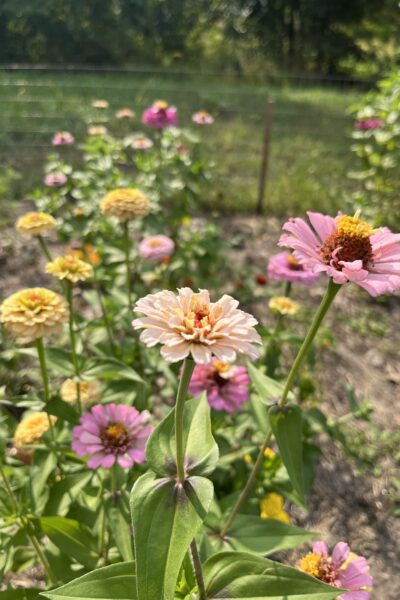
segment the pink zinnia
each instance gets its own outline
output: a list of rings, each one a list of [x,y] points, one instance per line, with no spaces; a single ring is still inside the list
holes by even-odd
[[[159,261],[164,258],[170,256],[173,251],[175,247],[173,240],[168,237],[164,235],[157,235],[145,238],[139,245],[138,252],[139,250],[139,255],[143,258],[154,261]]]
[[[145,424],[150,420],[148,411],[138,412],[136,408],[120,404],[95,405],[90,411],[81,416],[79,425],[73,428],[73,435],[72,448],[79,457],[89,456],[87,466],[93,470],[100,466],[104,468],[111,468],[117,460],[121,468],[130,468],[135,463],[142,463],[145,459],[145,449],[147,441],[153,427]]]
[[[157,101],[149,108],[144,111],[142,118],[143,124],[156,128],[161,129],[177,125],[177,111],[175,107],[169,105],[165,102],[161,101]]]
[[[384,121],[382,119],[376,118],[368,118],[366,119],[360,119],[355,122],[355,128],[361,130],[371,130],[379,128],[384,125]]]
[[[318,278],[320,274],[307,269],[289,252],[281,252],[271,257],[268,263],[268,277],[273,280],[278,281],[284,281],[296,283],[301,283],[307,285],[312,285]]]
[[[202,110],[197,112],[192,115],[192,121],[198,124],[204,125],[205,124],[210,124],[214,123],[214,118],[206,111]]]
[[[45,176],[44,180],[44,184],[47,186],[52,187],[60,187],[64,185],[67,181],[67,177],[64,173],[60,172],[52,172]]]
[[[230,296],[225,295],[216,302],[211,302],[208,290],[200,290],[197,294],[188,288],[178,289],[178,295],[171,291],[166,290],[148,295],[137,302],[134,310],[146,316],[135,320],[131,323],[135,329],[144,329],[140,336],[141,341],[150,347],[162,343],[161,355],[169,362],[177,362],[191,355],[196,363],[205,364],[210,363],[213,355],[223,362],[234,362],[238,353],[246,355],[255,360],[260,356],[254,344],[261,344],[261,339],[254,327],[257,323],[253,316],[237,308],[240,303]]]
[[[230,413],[240,410],[242,405],[248,401],[249,397],[249,388],[250,380],[245,367],[232,365],[220,361],[216,359],[212,359],[211,363],[204,365],[200,364],[196,365],[190,382],[189,389],[190,393],[196,396],[206,391],[209,404],[213,408],[218,411],[223,411]]]
[[[312,552],[308,554],[299,561],[298,567],[303,571],[330,585],[350,590],[337,597],[341,600],[370,600],[370,593],[368,588],[372,588],[373,580],[369,573],[369,567],[366,558],[352,554],[348,545],[344,542],[340,542],[335,545],[331,557],[326,544],[322,541],[318,541],[313,544]]]
[[[353,217],[340,214],[335,218],[318,213],[307,212],[311,226],[301,218],[292,218],[282,227],[290,234],[282,234],[278,245],[293,248],[294,256],[302,265],[316,273],[324,271],[337,285],[351,281],[363,288],[373,297],[400,289],[400,234],[394,234],[387,228],[373,229],[371,225],[359,219],[359,212]]]
[[[52,140],[52,145],[58,146],[59,145],[69,145],[74,144],[75,140],[74,136],[70,133],[65,131],[60,131],[62,132],[57,132],[54,136]]]

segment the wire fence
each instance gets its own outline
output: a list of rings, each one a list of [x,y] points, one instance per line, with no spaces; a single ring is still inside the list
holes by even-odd
[[[89,123],[107,123],[107,127],[123,130],[114,113],[123,106],[135,110],[137,117],[125,126],[125,131],[144,131],[140,119],[141,112],[156,99],[162,99],[177,106],[181,125],[196,127],[211,160],[215,163],[214,176],[220,196],[240,198],[245,190],[247,207],[260,207],[260,196],[267,185],[267,203],[271,182],[281,187],[291,172],[297,177],[302,170],[305,189],[312,187],[313,174],[312,162],[320,163],[324,171],[330,169],[330,161],[334,164],[338,179],[343,177],[351,161],[349,136],[353,120],[347,108],[359,99],[366,82],[341,78],[317,78],[313,76],[272,76],[262,83],[215,73],[153,69],[107,68],[72,68],[6,65],[0,68],[0,154],[3,165],[25,170],[21,192],[28,193],[28,186],[37,183],[40,177],[39,165],[52,148],[51,139],[55,131],[70,130],[80,141],[84,137]],[[211,128],[195,126],[191,121],[191,113],[204,108],[213,114],[215,122]],[[103,112],[90,105],[96,98],[106,99],[110,106]],[[272,113],[267,124],[265,108],[268,102],[274,103]]]

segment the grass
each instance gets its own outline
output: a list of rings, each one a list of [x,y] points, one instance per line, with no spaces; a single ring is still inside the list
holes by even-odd
[[[264,213],[280,217],[312,209],[334,212],[348,200],[355,184],[345,177],[352,164],[349,133],[353,122],[347,112],[348,107],[359,98],[360,93],[353,89],[338,89],[312,86],[300,87],[257,85],[240,80],[222,80],[215,76],[179,76],[175,74],[54,72],[50,73],[21,71],[4,72],[0,73],[0,155],[2,167],[11,167],[21,174],[20,179],[12,180],[11,193],[17,198],[27,196],[32,188],[41,182],[43,161],[51,149],[49,142],[55,130],[70,130],[81,140],[86,130],[85,119],[94,113],[89,104],[93,99],[104,98],[110,102],[110,114],[124,106],[132,107],[138,114],[155,99],[161,98],[178,106],[181,124],[190,124],[190,115],[194,110],[205,108],[217,118],[213,127],[199,129],[210,157],[215,162],[214,185],[204,201],[204,207],[237,212],[253,210],[256,205],[265,104],[268,97],[274,101],[271,147]],[[135,129],[142,130],[140,121],[136,120]]]

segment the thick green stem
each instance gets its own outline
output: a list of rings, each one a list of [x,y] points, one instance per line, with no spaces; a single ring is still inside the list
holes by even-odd
[[[46,363],[44,346],[42,337],[41,338],[36,339],[36,345],[40,367],[41,374],[43,385],[44,394],[44,398],[46,405],[49,401],[50,397],[49,382]],[[50,435],[52,443],[55,447],[56,440],[52,421],[50,415],[47,413]]]
[[[53,261],[52,256],[44,239],[41,235],[38,235],[38,240],[42,250],[46,257],[49,261]]]
[[[292,387],[295,378],[304,359],[329,308],[341,286],[330,280],[327,290],[315,315],[305,338],[294,361],[286,381],[282,395],[279,401],[279,405],[282,406],[286,403],[287,397]],[[248,496],[252,488],[257,475],[263,461],[264,453],[273,435],[269,431],[261,448],[248,480],[225,525],[220,534],[221,538],[224,538]]]
[[[289,281],[288,280],[285,284],[284,291],[284,296],[286,297],[290,297],[291,290],[292,286],[292,283]]]
[[[109,343],[112,354],[115,356],[117,355],[116,348],[113,339],[113,335],[111,326],[104,304],[101,289],[100,283],[97,277],[96,269],[93,267],[93,274],[94,286],[96,290],[98,296],[99,304],[106,330]]]
[[[187,395],[189,385],[194,368],[194,363],[191,359],[186,358],[183,363],[182,372],[177,394],[175,408],[175,427],[176,449],[176,457],[178,480],[182,483],[185,479],[184,459],[183,436],[183,421],[184,407]]]
[[[195,576],[198,586],[199,600],[207,600],[205,584],[202,569],[202,567],[197,547],[195,539],[193,539],[190,546],[192,555],[193,565]]]
[[[123,222],[124,238],[125,264],[126,262],[126,282],[129,308],[131,308],[132,302],[132,282],[130,266],[130,244],[129,227],[129,223],[127,220]]]
[[[72,358],[75,374],[78,380],[76,388],[77,390],[77,405],[79,414],[82,414],[82,408],[80,394],[80,371],[78,358],[76,350],[76,339],[74,323],[74,316],[73,297],[72,293],[73,289],[72,287],[72,283],[68,281],[65,288],[66,292],[67,300],[69,307],[69,329],[71,346],[71,350]]]

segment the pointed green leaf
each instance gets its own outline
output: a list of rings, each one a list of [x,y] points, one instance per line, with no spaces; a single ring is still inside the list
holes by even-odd
[[[135,566],[135,562],[125,562],[104,567],[82,576],[56,589],[40,593],[40,596],[53,600],[68,600],[72,599],[77,600],[136,600],[136,589]]]
[[[206,475],[212,472],[218,460],[218,447],[212,435],[211,427],[210,410],[206,394],[200,396],[187,401],[184,408],[184,441],[185,465],[187,472],[191,475]],[[146,455],[149,467],[162,477],[176,474],[175,435],[175,407],[155,429],[152,433],[147,444]]]
[[[247,365],[249,375],[252,383],[261,401],[269,406],[272,401],[276,401],[281,398],[284,388],[283,384],[267,376],[259,369],[255,367],[252,363],[248,362]],[[289,399],[294,399],[293,394],[289,392]]]
[[[290,405],[282,406],[275,405],[269,408],[269,418],[271,427],[276,441],[278,445],[281,458],[286,468],[293,487],[298,493],[300,502],[304,504],[305,500],[304,495],[304,479],[303,456],[303,422],[301,409],[296,405]]]
[[[137,480],[131,492],[131,507],[134,532],[135,553],[137,565],[137,600],[170,600],[173,596],[180,569],[186,552],[206,516],[213,497],[213,487],[210,481],[202,477],[192,476],[182,484],[177,483],[175,479],[156,479],[155,474],[148,472]]]
[[[56,546],[83,565],[89,568],[94,568],[97,562],[98,558],[96,550],[96,540],[89,528],[81,523],[77,521],[63,517],[42,517],[39,521],[43,531],[53,542]]]

